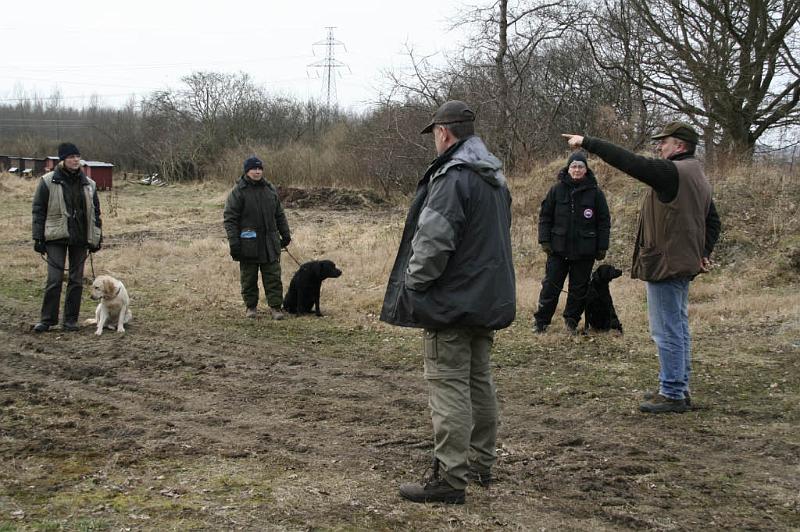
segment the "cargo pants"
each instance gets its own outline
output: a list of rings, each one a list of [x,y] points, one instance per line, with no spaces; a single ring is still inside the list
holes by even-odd
[[[429,398],[434,436],[434,457],[439,460],[442,475],[451,486],[457,489],[465,489],[470,464],[479,471],[488,471],[496,461],[496,439],[498,423],[496,392],[491,373],[490,354],[495,332],[490,330],[478,328],[461,329],[424,330],[424,376],[429,386]]]
[[[260,270],[262,281],[268,305],[272,308],[281,309],[283,301],[283,294],[281,276],[281,266],[279,260],[271,263],[240,262],[240,272],[241,292],[243,300],[247,308],[253,308],[257,306],[259,299],[258,276]]]

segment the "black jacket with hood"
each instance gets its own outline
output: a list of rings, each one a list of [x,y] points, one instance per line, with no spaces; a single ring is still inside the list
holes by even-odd
[[[542,202],[540,212],[538,242],[549,243],[553,253],[572,260],[593,259],[599,251],[606,251],[609,246],[611,218],[606,198],[598,186],[593,172],[588,167],[584,178],[577,182],[572,179],[566,166],[559,172],[558,181],[550,190]]]
[[[479,137],[471,136],[456,143],[434,161],[419,183],[407,217],[399,249],[389,280],[380,319],[394,325],[432,329],[480,327],[495,330],[505,328],[514,321],[516,306],[515,277],[512,258],[510,229],[511,223],[511,197],[500,161],[489,152]]]

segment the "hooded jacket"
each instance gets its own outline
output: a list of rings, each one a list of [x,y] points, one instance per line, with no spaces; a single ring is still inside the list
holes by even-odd
[[[511,223],[511,197],[500,161],[489,152],[480,138],[471,136],[458,142],[435,160],[420,180],[406,220],[400,245],[387,287],[380,320],[394,325],[432,329],[464,327],[481,327],[494,330],[505,328],[513,322],[516,308],[515,276],[512,258],[510,229]]]
[[[290,238],[289,225],[275,188],[263,178],[259,181],[252,181],[243,174],[229,194],[224,208],[223,219],[224,226],[231,250],[237,250],[240,262],[272,263],[280,260],[281,238]],[[243,231],[252,231],[256,233],[253,238],[242,238]]]
[[[593,172],[588,167],[584,178],[577,182],[572,179],[566,167],[559,172],[558,181],[550,190],[542,202],[540,211],[538,240],[541,244],[549,241],[553,254],[574,260],[594,258],[598,251],[606,251],[609,246],[611,220],[606,198],[598,186]]]

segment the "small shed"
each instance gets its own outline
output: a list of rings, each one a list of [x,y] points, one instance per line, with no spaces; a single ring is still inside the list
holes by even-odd
[[[31,176],[32,172],[34,168],[34,158],[28,157],[19,157],[19,170],[21,175]]]
[[[8,171],[14,173],[21,173],[21,166],[23,163],[22,158],[18,156],[8,156]]]
[[[47,170],[46,169],[46,164],[47,158],[31,158],[32,164],[31,168],[33,176],[40,176],[45,174]]]
[[[83,169],[85,174],[96,182],[97,187],[99,190],[112,189],[112,176],[114,165],[109,163],[97,161],[83,161]]]
[[[45,172],[53,171],[59,162],[59,158],[55,156],[46,156],[44,165],[45,164],[44,168]]]
[[[8,170],[8,169],[12,167],[11,161],[12,157],[8,155],[0,155],[0,172],[4,172]]]

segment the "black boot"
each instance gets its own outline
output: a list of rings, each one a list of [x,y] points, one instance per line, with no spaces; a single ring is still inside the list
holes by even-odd
[[[447,481],[439,476],[439,464],[438,459],[434,459],[432,475],[421,484],[413,483],[404,484],[400,486],[399,490],[402,497],[413,502],[428,503],[432,503],[437,502],[449,504],[464,504],[465,500],[465,489],[454,489]]]

